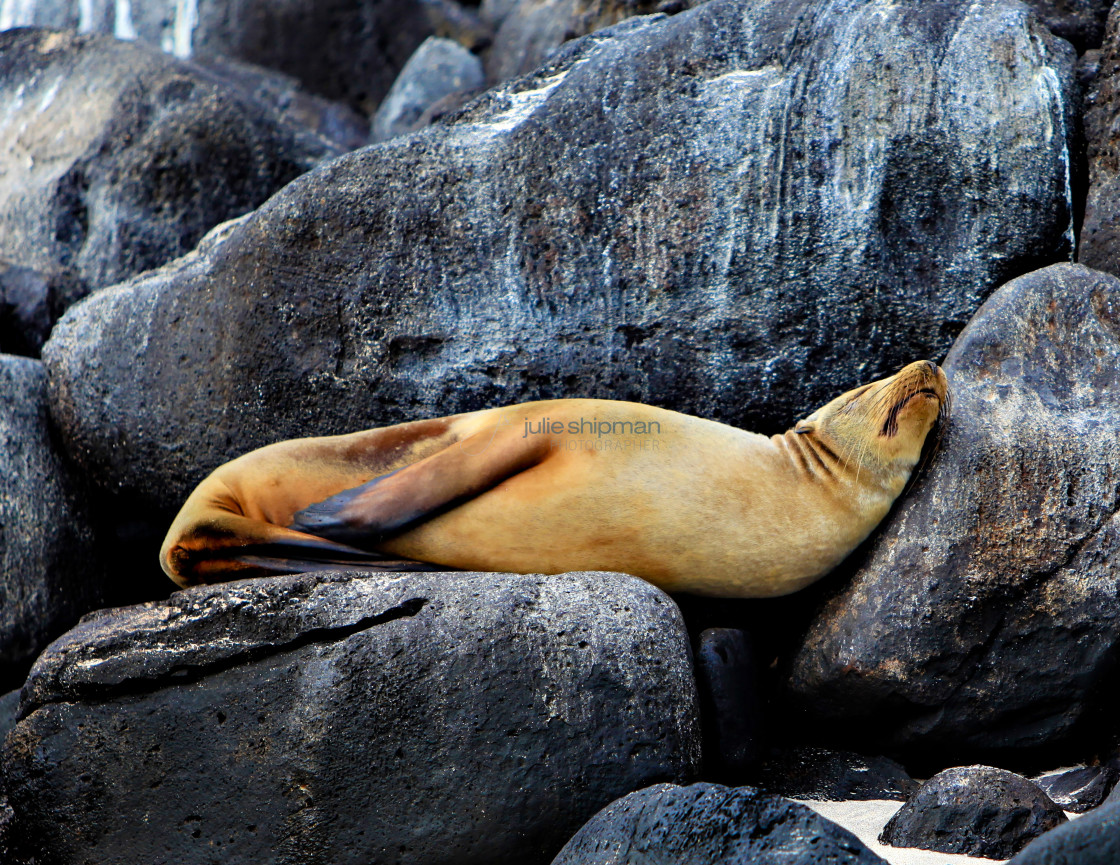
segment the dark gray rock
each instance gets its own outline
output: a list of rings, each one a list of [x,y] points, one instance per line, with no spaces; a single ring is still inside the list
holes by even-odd
[[[20,692],[18,688],[7,693],[0,696],[0,742],[1,744],[10,730],[15,726]]]
[[[751,783],[768,792],[790,798],[821,801],[888,800],[904,801],[917,791],[919,785],[910,776],[901,764],[882,756],[870,757],[855,753],[814,747],[801,747],[788,750],[779,750],[769,753],[751,776]]]
[[[788,688],[813,724],[896,750],[909,749],[924,760],[951,759],[1065,743],[1089,751],[1101,743],[1077,733],[1079,723],[1111,703],[1120,630],[1120,476],[1120,437],[1120,280],[1076,265],[1059,265],[1020,278],[998,289],[959,337],[943,366],[953,390],[953,417],[929,472],[895,510],[855,573],[816,616],[792,662]]]
[[[36,655],[53,639],[101,602],[107,584],[96,553],[84,490],[59,452],[48,418],[45,371],[39,361],[0,354],[0,691],[19,686]]]
[[[97,482],[137,497],[136,511],[164,517],[209,470],[246,450],[277,439],[332,433],[538,398],[579,395],[648,401],[762,431],[777,431],[847,388],[922,356],[938,357],[991,288],[1037,260],[1068,256],[1070,219],[1064,136],[1073,57],[1018,4],[905,2],[881,8],[863,0],[717,0],[671,18],[639,18],[574,43],[541,74],[489,93],[440,126],[341,157],[296,181],[202,253],[78,304],[43,351],[51,372],[53,406],[71,453]]]
[[[48,275],[27,267],[23,267],[0,259],[0,352],[37,357],[56,320],[68,306],[87,293],[84,283],[74,272],[65,270]]]
[[[1115,6],[1109,16],[1104,42],[1095,64],[1095,73],[1087,89],[1083,119],[1089,182],[1083,224],[1079,240],[1078,259],[1081,263],[1120,276],[1120,209],[1116,206],[1120,192],[1120,91],[1120,6]]]
[[[448,14],[442,10],[433,16],[419,0],[179,0],[144,0],[140,2],[113,0],[22,0],[5,4],[0,26],[30,25],[76,29],[84,33],[110,34],[122,39],[137,39],[183,58],[222,56],[274,69],[297,78],[310,92],[345,102],[369,115],[413,51]],[[442,0],[440,7],[449,5],[452,0]]]
[[[1004,860],[1014,855],[1032,840],[1068,819],[1059,807],[1034,783],[1016,774],[988,766],[969,766],[945,770],[924,783],[886,825],[879,841],[890,846],[915,848]]]
[[[728,628],[708,628],[700,633],[694,661],[704,734],[704,768],[706,777],[722,781],[740,778],[757,760],[762,749],[763,703],[758,684],[757,659],[749,635],[744,630]]]
[[[210,227],[255,208],[280,187],[335,151],[315,135],[283,122],[273,112],[193,66],[175,60],[150,47],[94,36],[44,30],[16,30],[0,34],[0,103],[8,120],[0,134],[0,255],[52,278],[69,272],[93,290],[159,265],[192,249]]]
[[[1098,48],[1104,39],[1107,19],[1113,0],[1025,0],[1053,33],[1071,42],[1079,54],[1091,49]]]
[[[868,849],[856,836],[816,814],[808,807],[747,787],[731,788],[705,783],[682,787],[663,783],[631,794],[609,805],[593,818],[570,840],[551,865],[798,865],[885,865],[884,861]]]
[[[369,143],[369,119],[343,103],[334,101],[309,93],[302,88],[296,78],[270,69],[216,55],[194,58],[193,62],[219,78],[226,84],[243,92],[256,101],[269,106],[281,117],[298,127],[310,130],[325,140],[340,153],[360,148]]]
[[[1094,809],[1102,804],[1116,785],[1120,775],[1114,767],[1106,766],[1086,766],[1052,772],[1031,779],[1042,788],[1059,807],[1068,812],[1081,813]]]
[[[1120,861],[1120,803],[1099,808],[1049,832],[1031,843],[1010,861],[1007,865],[1114,865]]]
[[[406,64],[373,118],[371,128],[373,140],[380,141],[420,129],[425,112],[440,100],[457,93],[480,90],[486,82],[481,60],[458,43],[445,38],[429,37],[417,50]]]
[[[168,601],[96,613],[51,646],[40,658],[22,695],[21,720],[7,739],[2,764],[10,801],[23,832],[41,846],[38,854],[51,863],[212,862],[218,849],[222,863],[447,863],[545,863],[595,811],[629,790],[664,780],[689,781],[699,769],[699,728],[687,636],[671,599],[647,583],[619,574],[518,575],[462,573],[373,576],[338,573],[237,582],[174,594]]]

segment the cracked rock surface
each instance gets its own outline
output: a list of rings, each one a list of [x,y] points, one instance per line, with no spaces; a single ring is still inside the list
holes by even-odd
[[[540,398],[583,396],[641,400],[763,432],[779,431],[844,390],[922,356],[940,357],[988,292],[1012,276],[1069,255],[1071,223],[1068,161],[1073,54],[1017,2],[879,4],[870,0],[716,0],[675,16],[635,18],[568,44],[547,68],[482,96],[452,119],[412,135],[342,156],[294,181],[202,254],[102,292],[65,315],[44,350],[52,380],[52,408],[74,457],[97,483],[136,498],[134,510],[163,518],[215,466],[272,440],[336,433]]]
[[[1024,276],[998,289],[959,337],[944,364],[953,391],[953,418],[930,470],[892,515],[853,576],[819,611],[793,662],[788,688],[809,717],[897,749],[963,755],[1069,744],[1096,708],[1108,707],[1116,688],[1116,656],[1120,631],[1120,436],[1120,279],[1081,266],[1058,265]]]
[[[459,572],[376,576],[338,573],[246,581],[179,592],[166,601],[93,614],[43,653],[22,696],[19,721],[5,743],[3,765],[10,803],[24,837],[42,846],[31,854],[53,863],[212,862],[218,849],[222,863],[545,863],[595,810],[633,789],[664,780],[691,781],[699,767],[700,732],[687,638],[677,607],[660,590],[624,574],[583,573],[549,577]]]

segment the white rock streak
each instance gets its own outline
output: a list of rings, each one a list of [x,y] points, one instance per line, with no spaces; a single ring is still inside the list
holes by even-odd
[[[1,0],[0,5],[0,30],[5,30],[10,28],[30,25],[34,23],[34,12],[35,0]]]

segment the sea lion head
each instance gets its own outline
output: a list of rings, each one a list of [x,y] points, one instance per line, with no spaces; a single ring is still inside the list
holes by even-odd
[[[887,474],[893,483],[901,476],[903,484],[921,458],[929,433],[947,419],[950,402],[948,382],[943,371],[933,362],[924,360],[911,363],[894,375],[846,392],[819,409],[795,427],[796,433],[813,433],[836,450],[853,467]]]

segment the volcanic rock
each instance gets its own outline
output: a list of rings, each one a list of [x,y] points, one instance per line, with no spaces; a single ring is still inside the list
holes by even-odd
[[[281,121],[271,110],[223,84],[220,80],[149,47],[99,36],[44,30],[15,30],[0,34],[0,107],[6,120],[0,132],[0,256],[39,273],[48,281],[68,272],[84,288],[97,289],[159,265],[194,248],[207,229],[253,209],[283,185],[336,151],[316,136]]]
[[[997,290],[959,337],[943,366],[953,389],[952,419],[928,473],[896,509],[854,573],[817,614],[792,664],[788,688],[816,730],[826,726],[886,748],[909,750],[925,759],[1007,752],[1048,745],[1093,748],[1093,737],[1077,734],[1078,724],[1109,704],[1117,685],[1115,659],[1120,638],[1120,472],[1120,279],[1079,266],[1058,265],[1021,277]]]
[[[1106,766],[1084,766],[1045,774],[1031,779],[1042,788],[1059,807],[1068,812],[1083,813],[1099,806],[1104,802],[1116,785],[1120,775],[1114,767]]]
[[[681,787],[663,783],[633,793],[609,805],[582,827],[553,861],[552,865],[708,865],[880,865],[886,864],[851,833],[820,816],[807,807],[748,787],[731,788],[705,783]]]
[[[830,801],[875,800],[907,800],[920,786],[909,775],[903,766],[888,758],[880,756],[870,757],[854,753],[814,747],[800,747],[787,750],[775,750],[766,756],[751,777],[752,784],[770,793],[796,799]]]
[[[177,593],[168,600],[93,614],[44,652],[23,690],[20,721],[7,739],[2,763],[9,799],[23,833],[39,845],[38,856],[53,863],[212,863],[218,849],[222,863],[300,862],[363,863],[545,863],[596,810],[630,790],[667,779],[689,781],[699,769],[699,727],[687,637],[679,613],[669,598],[648,583],[618,574],[517,575],[460,573],[366,575],[341,573],[249,580]]]
[[[1008,859],[1035,838],[1068,819],[1059,807],[1034,783],[1016,774],[988,766],[969,766],[945,770],[924,783],[886,825],[879,842],[897,847],[909,847],[995,859]]]
[[[45,371],[39,361],[0,354],[0,692],[18,686],[38,653],[52,640],[101,602],[106,590],[105,578],[95,551],[85,491],[59,451],[48,417]]]
[[[99,484],[136,497],[134,512],[165,520],[191,488],[218,464],[275,439],[335,433],[533,399],[578,396],[642,400],[766,432],[777,431],[850,387],[923,356],[938,357],[992,287],[1037,263],[1069,256],[1072,190],[1067,183],[1073,57],[1020,4],[904,2],[887,6],[865,0],[715,0],[671,18],[639,17],[572,43],[541,72],[483,96],[439,126],[331,161],[294,182],[201,253],[97,295],[72,310],[43,351],[51,373],[53,410],[73,456]]]

